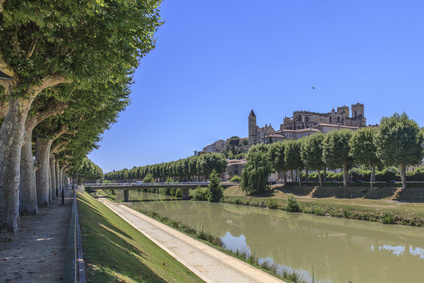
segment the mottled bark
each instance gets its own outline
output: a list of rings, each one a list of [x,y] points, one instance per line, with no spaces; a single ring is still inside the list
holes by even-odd
[[[46,110],[40,112],[36,112],[35,115],[28,117],[25,123],[25,127],[24,142],[22,148],[21,163],[20,167],[21,171],[20,176],[21,176],[20,197],[20,210],[21,214],[38,214],[36,180],[36,176],[32,151],[32,133],[35,126],[53,115],[62,114],[67,105],[59,102],[56,102],[49,105]]]
[[[405,189],[406,189],[407,186],[406,181],[406,166],[404,165],[399,165],[399,170],[402,183],[402,188]]]
[[[60,173],[61,173],[59,168],[57,160],[55,159],[55,168],[56,178],[55,176],[56,184],[56,196],[59,196],[61,192],[62,189],[60,185]]]
[[[343,186],[346,187],[347,187],[348,173],[348,168],[346,164],[343,164]]]
[[[49,205],[50,199],[49,192],[50,194],[50,180],[49,176],[50,166],[49,160],[50,154],[50,149],[52,141],[51,139],[38,139],[37,156],[38,160],[41,165],[41,167],[36,173],[37,198],[39,208],[40,207],[45,207]]]
[[[21,215],[38,214],[37,198],[36,183],[36,169],[32,151],[31,139],[32,129],[30,134],[25,130],[24,141],[21,152],[20,175],[20,207],[19,207]]]
[[[319,182],[320,186],[322,186],[322,179],[320,170],[319,169],[317,170],[318,174]]]
[[[56,179],[56,169],[55,158],[53,154],[50,158],[50,162],[51,176],[51,188],[53,196],[53,197],[57,197],[58,195]]]
[[[28,112],[33,99],[26,100],[13,98],[9,100],[7,113],[0,128],[0,216],[0,226],[15,233],[19,230],[18,224],[19,216],[19,195],[20,173],[20,169],[21,149],[23,141],[24,127]]]

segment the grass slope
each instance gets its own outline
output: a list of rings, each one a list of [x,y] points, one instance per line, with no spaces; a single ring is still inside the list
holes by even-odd
[[[80,218],[82,241],[84,252],[84,258],[86,266],[86,274],[87,282],[203,282],[200,278],[164,251],[138,231],[102,204],[93,199],[87,192],[83,194],[78,194],[78,206]]]
[[[239,186],[234,186],[224,190],[225,202],[239,204],[254,206],[266,207],[269,201],[273,200],[280,209],[284,209],[286,205],[289,194],[294,194],[302,212],[325,216],[331,216],[350,219],[377,221],[387,224],[400,224],[414,226],[424,226],[424,203],[420,202],[413,202],[413,199],[408,201],[397,201],[397,196],[395,192],[391,195],[384,193],[380,196],[375,196],[371,199],[366,196],[353,197],[327,196],[318,197],[314,196],[315,190],[313,186],[310,187],[291,185],[289,186],[273,186],[271,190],[259,195],[246,195]],[[357,188],[347,188],[356,193],[365,189],[361,187]],[[330,191],[335,189],[331,187],[320,187],[319,189],[323,191]],[[341,187],[336,189],[342,192],[348,190]],[[194,190],[189,193],[194,195]],[[413,190],[413,188],[409,188],[406,190]],[[349,191],[348,196],[352,195]]]

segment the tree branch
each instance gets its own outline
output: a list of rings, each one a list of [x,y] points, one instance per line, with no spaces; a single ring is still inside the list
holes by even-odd
[[[38,95],[38,93],[47,88],[56,86],[57,85],[64,83],[72,83],[72,80],[68,79],[63,76],[59,75],[51,75],[53,76],[48,76],[42,79],[42,83],[38,85],[36,85],[29,87],[28,92],[30,94],[34,95],[34,96]]]
[[[0,0],[0,12],[4,11],[3,10],[3,3],[6,1],[4,0]]]
[[[52,116],[60,114],[63,114],[64,110],[66,109],[68,105],[64,103],[56,101],[57,102],[52,102],[48,104],[45,110],[41,111],[37,111],[35,115],[30,117],[28,116],[25,126],[26,130],[30,130],[34,129],[34,127],[46,119]]]
[[[38,42],[40,35],[39,37],[39,33],[37,33],[36,37],[35,37],[31,43],[31,44],[27,52],[26,59],[27,60],[31,57],[33,53]]]

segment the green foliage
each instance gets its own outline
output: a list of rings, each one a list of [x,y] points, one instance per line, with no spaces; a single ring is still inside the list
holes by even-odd
[[[350,155],[350,151],[349,142],[352,136],[352,132],[349,130],[337,130],[326,134],[323,143],[323,158],[328,167],[332,169],[341,168],[345,165],[349,168],[353,165],[353,160]]]
[[[268,176],[271,172],[271,166],[268,160],[267,148],[261,144],[250,147],[247,157],[247,162],[245,168],[242,172],[242,177],[241,182],[242,190],[249,194],[255,192],[259,194],[263,192],[267,189],[266,184]]]
[[[210,182],[208,188],[209,189],[208,192],[207,197],[209,202],[219,202],[223,196],[224,191],[222,187],[218,184],[220,184],[220,181],[217,172],[214,170],[213,170],[210,176]]]
[[[269,199],[266,205],[266,206],[271,209],[277,209],[279,204],[278,205],[278,201],[274,199]]]
[[[298,203],[296,199],[293,194],[290,194],[288,197],[286,207],[285,205],[285,210],[291,212],[299,212],[300,210],[299,204]]]
[[[313,170],[320,170],[325,168],[325,164],[323,160],[323,145],[324,135],[320,133],[317,133],[310,136],[303,138],[301,144],[301,148],[300,152],[301,158],[305,166],[306,167]]]
[[[350,152],[350,156],[354,159],[355,163],[359,165],[376,166],[380,164],[380,160],[377,156],[377,148],[374,142],[374,138],[377,132],[377,128],[363,128],[356,131],[352,136],[349,142]]]
[[[234,175],[230,180],[230,182],[237,182],[237,183],[241,182],[241,177],[237,175]]]
[[[177,188],[175,192],[175,195],[173,196],[178,197],[182,197],[182,192],[181,188]]]
[[[391,213],[385,213],[381,218],[381,222],[384,224],[395,224],[394,217],[395,216]]]
[[[383,117],[377,133],[375,137],[375,142],[377,149],[377,155],[379,156],[386,166],[415,165],[420,163],[423,158],[423,152],[422,147],[423,139],[423,135],[417,123],[409,118],[405,113],[400,114],[396,113],[389,118],[387,117]]]
[[[273,143],[269,145],[268,156],[269,154],[269,160],[271,164],[273,169],[278,172],[285,170],[287,170],[287,168],[285,160],[285,148],[287,143],[285,142],[276,142],[278,143]]]
[[[202,187],[198,186],[194,193],[192,200],[197,201],[202,201],[207,200],[207,196],[208,192],[205,192],[205,191]]]
[[[153,175],[149,173],[149,174],[146,175],[143,180],[144,183],[150,183],[154,182],[154,180]]]
[[[284,153],[285,157],[284,158],[286,166],[288,170],[299,170],[299,171],[304,168],[304,164],[302,160],[300,152],[301,152],[301,141],[299,140],[291,140],[293,141],[288,141],[286,144]]]

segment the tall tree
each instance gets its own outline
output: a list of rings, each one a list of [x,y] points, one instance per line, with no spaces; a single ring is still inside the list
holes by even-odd
[[[304,167],[304,163],[303,162],[300,154],[301,148],[301,140],[294,140],[287,142],[284,155],[285,155],[285,161],[286,165],[289,170],[296,170],[298,177],[299,186],[300,186],[302,181],[301,178],[301,173]]]
[[[284,183],[287,183],[286,172],[288,170],[285,162],[285,147],[287,142],[276,142],[278,143],[273,143],[269,146],[269,150],[268,152],[270,161],[272,165],[272,168],[278,172],[283,172]]]
[[[243,191],[244,191],[248,194],[256,192],[258,195],[266,190],[266,184],[268,177],[271,172],[271,165],[268,158],[267,149],[263,144],[258,144],[250,148],[247,155],[247,162],[243,171],[242,172],[241,186]]]
[[[376,135],[375,136],[375,143],[377,147],[377,155],[383,162],[387,166],[397,166],[400,172],[403,188],[406,188],[406,167],[410,165],[416,165],[422,162],[423,156],[423,134],[416,122],[408,117],[406,113],[400,114],[396,113],[389,117],[384,117],[381,119],[380,126]]]
[[[22,1],[2,1],[0,20],[0,70],[11,77],[12,81],[0,81],[2,88],[0,92],[0,115],[4,118],[0,130],[0,216],[0,226],[12,231],[18,232],[20,163],[25,121],[33,101],[44,90],[65,83],[71,83],[83,89],[95,82],[101,82],[107,78],[114,81],[120,81],[132,73],[138,64],[138,60],[152,49],[155,44],[153,34],[160,25],[158,6],[159,1],[137,0],[117,1],[105,3],[93,0],[79,2],[77,6],[73,1],[67,0],[47,4],[42,1],[37,2],[26,0]]]
[[[323,141],[323,159],[327,166],[332,169],[343,168],[343,179],[344,187],[347,187],[348,173],[349,168],[353,165],[353,159],[350,155],[350,149],[349,142],[353,134],[352,131],[346,129],[334,131],[326,134]]]
[[[318,175],[319,179],[320,185],[322,185],[322,181],[321,174],[320,170],[325,168],[326,165],[323,160],[323,145],[324,135],[321,133],[317,133],[310,136],[306,137],[302,139],[301,148],[301,152],[300,152],[302,160],[305,166],[313,170],[317,170]]]
[[[372,170],[370,181],[370,185],[372,188],[372,183],[375,182],[375,169],[377,165],[381,164],[381,160],[377,155],[377,148],[374,142],[374,139],[377,132],[377,128],[362,128],[355,132],[350,140],[349,144],[350,148],[350,154],[353,158],[355,163],[362,165],[371,166]]]

